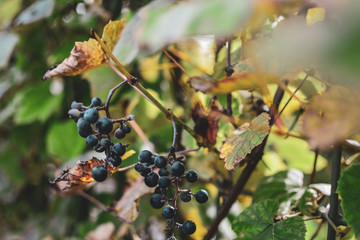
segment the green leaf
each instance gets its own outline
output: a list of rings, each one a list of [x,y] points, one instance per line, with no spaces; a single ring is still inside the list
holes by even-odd
[[[302,172],[298,170],[294,169],[290,169],[290,170],[278,172],[275,175],[266,177],[261,180],[254,194],[254,201],[257,202],[262,201],[266,199],[277,199],[280,203],[287,200],[294,195],[300,191],[303,186],[303,180],[304,176]]]
[[[273,240],[278,239],[305,239],[306,228],[304,222],[301,217],[291,217],[281,221],[274,222],[274,218],[279,207],[278,201],[272,200],[266,200],[259,203],[256,203],[245,209],[232,223],[232,228],[239,237],[238,239],[247,239],[251,240],[256,239],[262,240],[273,239]]]
[[[24,10],[14,21],[14,25],[24,25],[32,23],[44,18],[46,18],[50,16],[53,10],[55,5],[55,1],[53,0],[38,0],[38,1],[34,3]]]
[[[41,82],[38,84],[27,88],[17,96],[19,99],[20,104],[17,111],[15,115],[15,122],[18,124],[26,124],[31,123],[38,120],[40,121],[44,121],[50,117],[53,113],[53,112],[57,110],[61,103],[64,94],[52,95],[49,90],[50,81],[48,82]]]
[[[261,144],[265,138],[268,134],[270,129],[269,122],[270,118],[267,113],[263,113],[252,120],[251,125],[247,123],[244,124],[233,132],[226,140],[220,151],[220,157],[224,159],[226,169],[230,170],[234,170],[237,165],[252,151],[252,149]]]
[[[71,119],[67,121],[62,123],[56,123],[52,125],[47,134],[46,139],[47,148],[48,152],[60,158],[65,161],[80,154],[83,150],[85,146],[85,140],[79,136],[76,125]]]
[[[148,20],[144,22],[144,28],[139,34],[140,45],[145,44],[152,49],[154,49],[190,36],[207,34],[224,35],[230,34],[239,29],[248,19],[251,12],[251,2],[234,0],[218,1],[198,0],[200,1],[184,1],[167,8],[149,12]],[[179,16],[182,16],[180,21]]]
[[[9,60],[12,52],[19,39],[18,36],[12,33],[4,31],[1,31],[0,34],[0,69],[1,69],[7,66]]]
[[[354,165],[349,168],[343,172],[338,182],[338,187],[337,191],[340,195],[342,199],[341,204],[343,209],[344,217],[348,224],[352,227],[354,231],[356,236],[359,237],[360,235],[360,219],[357,210],[360,209],[360,203],[359,199],[360,193],[360,165]]]

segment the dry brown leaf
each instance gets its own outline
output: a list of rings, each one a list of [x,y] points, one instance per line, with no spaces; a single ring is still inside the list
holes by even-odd
[[[203,137],[205,141],[209,143],[214,145],[216,142],[217,133],[219,129],[219,122],[222,115],[221,111],[218,109],[213,100],[210,104],[210,110],[207,110],[200,101],[195,101],[195,102],[192,107],[192,111],[191,114],[194,121],[195,122],[194,131],[198,134]]]
[[[113,239],[113,236],[115,232],[115,227],[113,223],[111,222],[106,222],[108,223],[104,223],[98,226],[92,231],[91,231],[86,235],[85,240],[109,240]]]
[[[71,52],[69,57],[64,60],[61,64],[51,67],[45,74],[41,80],[46,80],[58,76],[74,76],[80,74],[84,72],[98,67],[105,63],[105,54],[97,40],[91,38],[87,41],[81,42],[76,42],[74,47]],[[102,39],[111,51],[119,38],[125,24],[125,20],[121,20],[119,21],[110,21],[104,28],[103,35]]]
[[[55,184],[60,191],[71,190],[78,190],[82,189],[82,186],[95,181],[92,177],[91,173],[93,168],[100,165],[104,164],[105,162],[104,160],[100,160],[94,157],[90,160],[86,161],[81,161],[73,168],[68,168],[67,170],[63,171],[61,175],[56,178],[52,183]],[[134,150],[130,150],[123,155],[122,158],[124,160],[134,154],[135,152]],[[108,164],[107,169],[112,173],[119,171],[119,168],[115,168]]]
[[[127,187],[128,188],[124,190],[124,193],[119,201],[115,202],[112,207],[111,206],[113,212],[119,217],[125,221],[129,223],[130,223],[134,222],[137,218],[139,214],[140,211],[139,206],[139,202],[138,202],[140,197],[148,193],[151,193],[155,190],[146,186],[143,181],[143,177],[139,176],[138,176],[137,180],[131,183],[131,185]]]
[[[304,135],[308,137],[310,145],[314,148],[326,149],[333,145],[341,142],[350,136],[359,129],[360,110],[359,107],[360,104],[359,89],[355,88],[348,88],[341,86],[332,87],[322,95],[315,96],[312,102],[306,107],[304,115],[302,131]]]

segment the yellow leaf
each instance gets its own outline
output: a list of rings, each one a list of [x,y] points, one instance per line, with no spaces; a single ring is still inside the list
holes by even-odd
[[[125,26],[126,20],[124,19],[117,21],[110,21],[104,28],[103,32],[102,39],[104,42],[108,47],[111,51],[113,49],[120,36],[122,31]]]
[[[317,22],[324,20],[325,16],[325,10],[324,8],[316,7],[317,8],[312,8],[308,9],[307,15],[306,18],[306,22],[308,25],[312,25],[316,23]]]
[[[82,42],[76,42],[74,47],[71,52],[69,57],[65,59],[62,63],[49,69],[45,74],[41,80],[46,80],[60,75],[65,76],[74,76],[83,73],[83,72],[94,68],[99,66],[105,62],[104,53],[99,43],[94,39],[90,38],[88,41]]]
[[[51,67],[45,74],[41,80],[46,80],[58,76],[74,76],[80,74],[84,72],[98,67],[105,63],[104,52],[100,44],[95,40],[95,39],[91,38],[87,41],[83,42],[76,42],[74,47],[71,52],[69,57],[64,60],[61,64]],[[119,38],[125,24],[125,19],[120,21],[113,21],[107,24],[104,28],[103,39],[106,43],[109,48],[112,49]]]

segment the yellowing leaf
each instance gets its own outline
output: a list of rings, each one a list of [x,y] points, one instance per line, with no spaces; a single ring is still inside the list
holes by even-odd
[[[102,39],[107,46],[110,50],[111,50],[111,52],[119,38],[124,27],[126,22],[125,19],[121,19],[123,20],[115,21],[110,21],[104,28],[103,32]]]
[[[129,223],[131,223],[135,221],[138,216],[140,211],[138,202],[140,197],[148,193],[154,192],[153,191],[153,189],[146,186],[143,182],[143,177],[139,176],[138,176],[137,180],[133,182],[132,183],[124,192],[120,200],[113,204],[112,210],[116,213],[116,215],[125,221]]]
[[[273,83],[277,83],[281,81],[281,77],[277,75],[269,73],[263,72],[259,73],[255,73],[241,72],[229,77],[226,77],[218,81],[217,81],[206,75],[191,77],[189,80],[190,85],[196,90],[203,92],[208,92],[216,94],[226,94],[238,90],[252,90],[265,87],[267,83],[268,84]]]
[[[87,41],[83,42],[76,42],[74,47],[71,52],[69,57],[65,59],[62,63],[48,70],[43,77],[42,80],[46,80],[60,75],[65,76],[72,76],[80,74],[85,71],[92,69],[99,66],[105,62],[104,53],[99,43],[95,39],[91,38]]]
[[[220,151],[220,158],[223,158],[225,162],[225,168],[228,170],[234,170],[237,165],[245,158],[247,154],[251,153],[252,149],[261,144],[262,142],[268,134],[270,129],[269,122],[270,118],[267,113],[263,113],[252,120],[251,124],[247,123],[244,124],[233,132],[226,140]]]
[[[76,42],[74,47],[71,52],[69,57],[64,60],[61,64],[54,66],[47,71],[41,80],[46,80],[58,76],[74,76],[80,74],[84,72],[98,67],[105,63],[105,54],[97,40],[91,38],[87,41],[81,42]],[[115,44],[118,39],[125,24],[125,19],[120,21],[113,21],[109,23],[104,27],[103,40],[110,49],[111,51]]]
[[[334,144],[339,143],[349,137],[359,129],[360,110],[359,107],[360,102],[359,91],[356,87],[348,88],[341,86],[334,86],[323,94],[318,96],[315,96],[312,102],[305,108],[302,131],[304,135],[308,137],[310,145],[314,148],[318,148],[325,149]]]
[[[316,23],[317,22],[324,20],[325,16],[325,10],[324,8],[316,7],[317,8],[312,8],[308,9],[307,15],[306,18],[306,22],[308,25],[312,25]]]

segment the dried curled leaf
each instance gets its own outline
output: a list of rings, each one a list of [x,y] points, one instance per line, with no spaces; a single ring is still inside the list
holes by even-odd
[[[153,192],[153,189],[146,186],[143,182],[143,178],[140,176],[138,176],[137,180],[131,183],[131,185],[126,189],[125,189],[124,193],[119,201],[113,203],[112,207],[112,211],[116,213],[116,215],[125,221],[129,223],[131,223],[135,221],[138,216],[140,211],[139,206],[139,198],[145,194]]]
[[[267,85],[265,84],[278,83],[281,81],[281,77],[277,75],[265,72],[257,73],[240,72],[233,75],[229,77],[226,77],[218,81],[214,80],[214,79],[207,75],[196,76],[189,79],[190,84],[194,89],[205,93],[208,92],[215,94],[226,94],[238,90],[252,90],[265,87]]]
[[[73,168],[68,168],[67,170],[63,171],[61,175],[56,178],[52,183],[57,184],[59,190],[63,191],[67,190],[76,189],[81,186],[96,181],[92,177],[91,173],[93,168],[100,165],[104,164],[105,162],[104,160],[100,160],[94,157],[90,160],[86,161],[81,161]],[[134,149],[129,151],[122,156],[123,160],[129,157],[135,153]],[[108,164],[107,169],[112,173],[119,171],[119,168],[114,168]]]
[[[98,226],[93,230],[88,233],[85,237],[85,240],[109,240],[114,239],[115,230],[115,225],[111,222],[106,222],[108,223],[104,223]]]
[[[221,111],[218,108],[214,103],[213,100],[210,105],[210,110],[206,110],[202,103],[200,101],[196,101],[193,105],[191,114],[194,121],[195,122],[194,131],[204,138],[205,141],[211,144],[215,144],[216,142],[217,133],[219,129],[219,121],[222,115]]]
[[[360,102],[359,91],[356,87],[348,88],[341,86],[334,86],[324,93],[324,94],[316,96],[310,104],[306,107],[303,120],[303,126],[302,130],[304,135],[308,137],[310,145],[314,148],[326,149],[327,148],[334,144],[339,143],[352,135],[355,131],[359,129],[360,110],[359,107]]]
[[[234,131],[226,140],[220,151],[220,158],[223,158],[225,162],[225,168],[228,170],[234,170],[237,165],[257,146],[261,144],[270,131],[269,121],[270,117],[267,113],[263,113],[252,120],[251,124],[247,123],[244,124]]]
[[[105,54],[100,45],[95,39],[91,38],[87,41],[81,42],[76,42],[74,47],[71,52],[69,57],[64,60],[61,64],[54,66],[47,71],[41,80],[46,80],[52,78],[56,76],[74,76],[80,74],[84,72],[98,67],[105,63]],[[119,38],[122,30],[125,24],[125,20],[118,21],[112,21],[105,26],[104,29],[102,38],[106,45],[112,50],[116,42]]]

